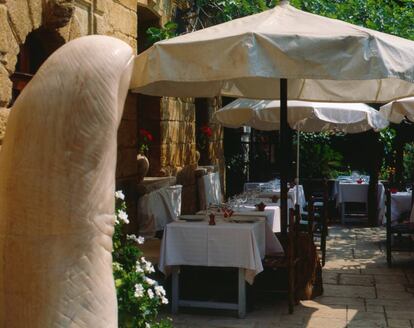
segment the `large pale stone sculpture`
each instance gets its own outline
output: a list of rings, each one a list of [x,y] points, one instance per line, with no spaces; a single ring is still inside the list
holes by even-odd
[[[88,328],[117,327],[117,309],[115,289],[112,273],[112,236],[114,228],[114,203],[117,129],[120,121],[132,71],[133,50],[125,43],[117,39],[103,36],[88,36],[68,43],[53,54],[41,68],[16,101],[9,118],[6,134],[0,154],[0,328],[24,327],[37,328],[60,327],[83,327]]]

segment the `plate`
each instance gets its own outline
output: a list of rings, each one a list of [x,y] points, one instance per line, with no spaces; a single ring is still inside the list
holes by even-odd
[[[229,218],[229,222],[230,221],[238,223],[253,223],[258,221],[258,218],[254,218],[247,216],[233,216]]]
[[[204,215],[180,215],[179,218],[180,220],[191,221],[202,221],[206,218],[205,217]]]

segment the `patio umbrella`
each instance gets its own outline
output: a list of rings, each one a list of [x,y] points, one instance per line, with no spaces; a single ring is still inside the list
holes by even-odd
[[[348,133],[358,133],[373,129],[378,131],[388,126],[388,121],[373,108],[363,103],[330,103],[295,101],[288,101],[289,114],[288,123],[292,129],[299,130],[302,132],[313,132],[334,131]],[[213,117],[223,126],[233,128],[238,128],[242,126],[250,126],[259,130],[278,130],[280,126],[280,101],[274,100],[256,100],[239,98],[224,107],[215,113]]]
[[[297,101],[288,101],[289,113],[288,122],[291,128],[297,130],[297,156],[296,185],[299,186],[299,152],[300,132],[311,132],[334,131],[348,133],[358,133],[373,129],[377,131],[387,127],[389,123],[377,110],[363,103],[324,103]],[[213,117],[224,127],[237,128],[244,126],[250,126],[259,130],[278,130],[280,125],[280,101],[258,100],[244,99],[240,98],[227,105],[215,113]]]
[[[380,113],[388,120],[393,123],[397,123],[397,124],[401,123],[404,119],[408,119],[409,121],[414,122],[414,97],[405,98],[396,100],[389,103],[385,105],[380,108]]]
[[[287,150],[287,98],[298,100],[350,102],[385,102],[404,97],[414,96],[414,42],[336,20],[301,11],[282,1],[280,5],[268,11],[235,20],[157,43],[136,58],[131,87],[134,91],[150,95],[165,96],[212,97],[220,94],[259,99],[281,99],[280,123],[280,140],[282,152]],[[281,167],[281,189],[282,231],[286,232],[287,192],[287,177],[288,163],[284,160]]]

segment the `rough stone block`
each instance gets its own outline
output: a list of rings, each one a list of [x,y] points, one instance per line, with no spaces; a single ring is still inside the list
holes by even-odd
[[[103,12],[107,12],[109,7],[109,0],[95,0],[95,11],[103,13]]]
[[[123,6],[119,3],[113,2],[110,7],[108,14],[108,21],[113,30],[113,31],[122,33],[130,37],[135,38],[137,37],[137,16],[136,12],[128,9]]]
[[[102,16],[98,14],[94,14],[94,29],[95,33],[103,35],[108,34],[110,30],[110,26],[108,25],[106,21]]]
[[[136,147],[137,143],[137,122],[133,120],[126,120],[122,119],[118,131],[118,147],[121,148],[129,148]]]
[[[11,21],[13,25],[13,29],[17,35],[21,43],[24,43],[26,37],[33,29],[32,22],[30,16],[29,6],[27,1],[7,1],[6,3]]]
[[[11,94],[12,88],[12,83],[10,79],[9,80],[9,75],[7,71],[4,67],[0,65],[0,107],[6,107],[11,99],[12,93]]]
[[[136,38],[129,36],[123,33],[118,31],[113,31],[115,32],[108,32],[107,35],[112,36],[118,38],[123,41],[130,45],[133,49],[137,49],[137,43]]]
[[[17,59],[17,55],[19,52],[19,46],[15,38],[8,22],[7,13],[7,9],[5,5],[0,5],[0,62],[4,65],[8,72],[12,72],[14,71]]]
[[[132,177],[136,175],[137,173],[137,161],[136,157],[137,155],[137,151],[134,147],[130,149],[119,149],[118,152],[118,157],[116,172],[116,177],[119,178]]]
[[[139,1],[135,0],[118,0],[121,4],[133,11],[136,11],[137,9],[137,2]]]
[[[0,146],[1,144],[5,134],[6,128],[7,123],[10,112],[10,109],[6,108],[0,108]]]
[[[190,122],[168,121],[160,121],[160,141],[162,144],[175,143],[195,143],[195,124]]]
[[[28,2],[30,10],[31,17],[33,24],[33,29],[37,29],[42,23],[42,14],[43,10],[42,5],[42,1],[40,0],[29,0]]]

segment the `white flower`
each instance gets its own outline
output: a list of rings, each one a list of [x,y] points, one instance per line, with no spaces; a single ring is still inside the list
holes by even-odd
[[[150,263],[152,262],[146,262],[144,267],[144,271],[147,273],[151,273],[155,272],[155,270],[152,264]]]
[[[128,216],[126,212],[122,210],[121,209],[118,213],[118,218],[126,224],[129,224]]]
[[[161,297],[161,300],[162,304],[168,304],[169,302],[167,298],[165,297]]]
[[[151,328],[151,325],[149,323],[145,323],[145,328]]]
[[[139,244],[143,244],[145,240],[145,238],[140,236],[138,237],[137,238],[135,234],[130,234],[132,235],[127,235],[127,240],[131,240]]]
[[[166,293],[163,287],[161,286],[156,286],[154,287],[155,293],[158,297],[162,297],[165,296]]]
[[[118,199],[124,200],[125,198],[125,196],[121,190],[115,192],[115,197]]]
[[[144,286],[143,288],[142,284],[136,284],[135,287],[135,291],[134,296],[138,298],[143,297],[144,293]]]
[[[122,270],[122,266],[121,264],[117,262],[113,262],[113,270]]]
[[[152,299],[154,298],[154,293],[152,289],[148,289],[147,292],[149,298]]]
[[[146,277],[144,278],[146,282],[146,283],[150,285],[151,286],[155,285],[156,283],[156,281],[150,278]]]
[[[141,257],[141,260],[140,258],[142,265],[143,263],[144,270],[146,273],[150,273],[155,272],[155,270],[152,264],[143,257]]]
[[[143,273],[144,271],[141,266],[141,263],[138,261],[136,261],[135,271],[138,273]]]

